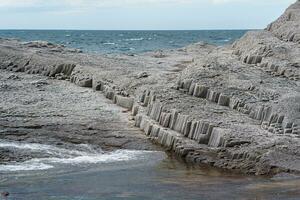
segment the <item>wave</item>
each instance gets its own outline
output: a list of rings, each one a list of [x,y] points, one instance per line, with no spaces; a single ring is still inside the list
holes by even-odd
[[[224,39],[220,41],[226,42],[229,42],[231,40],[229,39]]]
[[[145,39],[142,37],[140,38],[135,38],[125,39],[125,41],[141,41]]]
[[[9,172],[26,171],[32,171],[45,170],[49,169],[54,168],[54,166],[42,163],[25,162],[21,164],[15,163],[17,164],[0,165],[0,172]]]
[[[26,150],[32,152],[37,152],[55,156],[58,157],[64,157],[81,156],[86,155],[90,153],[100,153],[98,149],[98,151],[94,150],[91,146],[87,145],[77,145],[78,150],[79,149],[83,149],[81,151],[77,150],[71,150],[63,148],[60,148],[52,145],[48,145],[33,143],[24,143],[12,142],[0,141],[0,148],[5,148],[19,150]]]
[[[124,150],[120,150],[110,153],[92,154],[81,156],[75,156],[71,158],[58,158],[54,157],[48,158],[37,158],[33,159],[23,162],[4,165],[0,165],[0,172],[26,171],[32,171],[52,169],[53,168],[58,167],[58,165],[69,165],[76,166],[89,164],[114,163],[134,160],[141,159],[146,156],[149,152],[143,151]]]
[[[110,42],[107,42],[102,44],[106,45],[116,45],[116,43]]]
[[[215,38],[215,40],[223,42],[227,42],[231,41],[231,38]],[[213,37],[212,39],[214,39]]]
[[[52,169],[61,165],[68,165],[77,166],[89,164],[113,163],[122,162],[145,159],[150,155],[159,152],[149,151],[125,150],[119,150],[112,152],[106,152],[94,150],[91,146],[87,145],[80,145],[76,147],[83,149],[81,150],[72,150],[61,148],[56,147],[51,145],[35,144],[25,143],[27,144],[12,142],[0,142],[0,147],[5,148],[24,151],[25,150],[32,152],[45,153],[52,156],[44,158],[37,158],[31,159],[27,161],[18,163],[9,163],[4,165],[0,165],[0,172],[28,171],[32,171]]]

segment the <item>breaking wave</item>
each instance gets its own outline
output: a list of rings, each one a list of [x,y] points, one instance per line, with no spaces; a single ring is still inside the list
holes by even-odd
[[[27,152],[38,153],[42,155],[48,155],[44,158],[35,158],[28,160],[24,162],[17,162],[0,165],[0,172],[26,171],[41,170],[45,170],[54,168],[59,165],[70,165],[77,166],[91,164],[112,163],[129,161],[134,160],[141,160],[146,159],[150,155],[158,152],[149,151],[127,150],[119,150],[112,152],[105,152],[93,149],[90,145],[80,145],[77,147],[81,150],[71,150],[50,145],[48,145],[29,143],[4,142],[0,142],[0,147],[9,149],[15,151],[22,151],[26,150]]]
[[[125,39],[125,41],[141,41],[145,39],[142,37],[140,38],[135,38]]]

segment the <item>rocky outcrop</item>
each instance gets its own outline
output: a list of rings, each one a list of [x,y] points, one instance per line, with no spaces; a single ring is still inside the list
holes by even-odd
[[[17,72],[38,73],[54,78],[69,80],[79,86],[92,88],[95,92],[99,91],[114,103],[131,111],[136,126],[142,130],[149,139],[159,144],[188,162],[208,165],[250,174],[275,174],[281,172],[300,172],[300,138],[299,134],[300,118],[300,70],[299,65],[300,46],[297,38],[299,22],[300,2],[298,1],[287,10],[285,14],[263,31],[250,32],[231,46],[215,47],[202,43],[176,50],[152,52],[132,57],[123,55],[110,57],[102,55],[92,55],[63,51],[59,54],[51,51],[52,47],[20,44],[18,41],[2,40],[0,51],[0,68]]]
[[[295,43],[300,43],[300,29],[299,25],[300,15],[299,10],[300,8],[299,1],[297,0],[297,3],[294,4],[289,7],[282,16],[281,16],[274,22],[269,25],[266,30],[267,30],[271,32],[277,37],[282,40],[286,41],[297,42]]]
[[[82,53],[83,52],[79,49],[66,48],[64,45],[52,44],[54,43],[43,41],[30,41],[32,42],[28,42],[22,43],[23,46],[31,48],[40,49],[46,49],[51,51],[52,52],[57,52],[61,53],[68,52],[78,53]]]

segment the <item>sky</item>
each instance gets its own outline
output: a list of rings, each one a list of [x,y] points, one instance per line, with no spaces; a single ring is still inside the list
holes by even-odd
[[[181,30],[224,29],[259,29],[264,28],[282,14],[287,7],[297,0],[0,0],[0,29],[54,29],[107,30]]]

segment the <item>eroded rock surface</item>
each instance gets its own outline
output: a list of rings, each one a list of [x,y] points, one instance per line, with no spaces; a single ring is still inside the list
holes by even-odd
[[[202,43],[195,44],[181,49],[153,52],[135,56],[119,55],[108,56],[102,55],[94,55],[64,50],[59,52],[52,51],[52,47],[37,45],[32,46],[12,40],[0,40],[0,67],[7,70],[32,74],[40,74],[59,79],[69,80],[79,86],[91,88],[95,91],[99,91],[114,103],[132,111],[136,126],[141,128],[149,138],[189,162],[200,164],[204,164],[251,174],[275,174],[281,172],[300,173],[300,66],[300,50],[299,46],[300,24],[300,2],[296,1],[278,20],[274,22],[265,30],[248,33],[242,38],[231,46],[217,47]],[[13,89],[11,84],[4,84],[1,88],[8,91]]]
[[[157,149],[138,129],[133,126],[132,122],[128,121],[127,113],[123,113],[123,109],[113,104],[102,96],[91,89],[80,88],[68,82],[55,80],[39,75],[17,74],[1,70],[0,81],[0,86],[1,90],[0,101],[0,162],[13,161],[23,161],[31,158],[46,157],[47,155],[32,154],[32,152],[16,151],[16,149],[8,149],[1,146],[3,142],[8,142],[35,143],[51,145],[63,148],[67,148],[81,144],[88,144],[100,149],[109,151],[119,149],[153,150]]]

